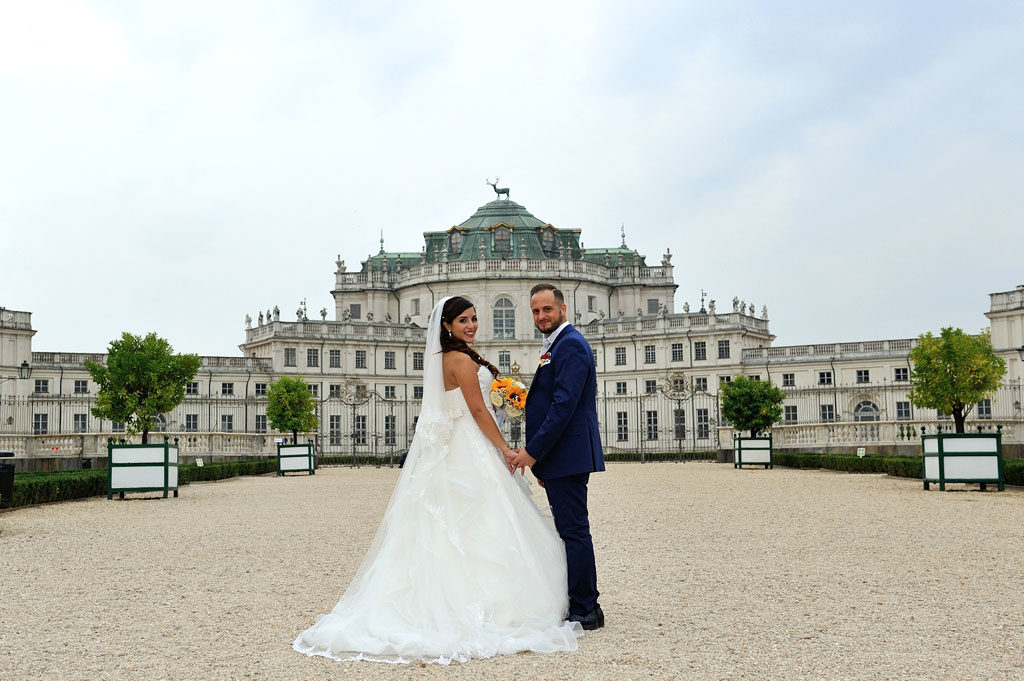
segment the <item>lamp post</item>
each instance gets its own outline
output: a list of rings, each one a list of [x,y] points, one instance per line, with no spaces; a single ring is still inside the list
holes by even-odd
[[[30,378],[32,373],[32,368],[27,361],[23,361],[17,368],[18,373],[17,377],[4,378],[0,378],[0,384],[8,381],[15,380],[15,378],[24,380]]]

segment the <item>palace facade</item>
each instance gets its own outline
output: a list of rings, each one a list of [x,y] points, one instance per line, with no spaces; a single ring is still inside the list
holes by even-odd
[[[481,318],[476,348],[506,373],[517,371],[529,381],[540,342],[528,305],[530,288],[538,282],[551,282],[564,291],[569,317],[591,343],[599,379],[599,413],[604,444],[609,451],[682,452],[727,449],[733,433],[719,415],[718,386],[740,375],[773,381],[785,391],[784,420],[772,430],[779,449],[883,452],[916,452],[920,428],[952,422],[932,410],[916,410],[908,399],[912,339],[830,342],[797,346],[774,346],[767,312],[735,297],[723,304],[711,298],[676,309],[672,255],[667,251],[655,265],[623,241],[615,247],[585,249],[580,230],[559,228],[535,217],[523,206],[506,198],[488,202],[463,222],[444,231],[425,232],[419,251],[387,252],[383,247],[350,272],[339,255],[333,281],[334,320],[325,307],[311,320],[303,304],[287,321],[278,308],[247,315],[240,357],[206,357],[181,406],[158,418],[157,429],[180,439],[185,453],[196,457],[272,454],[278,433],[269,431],[265,413],[267,387],[280,375],[302,376],[318,399],[321,427],[312,437],[323,455],[371,454],[392,458],[408,448],[420,404],[426,321],[435,302],[447,295],[464,295],[476,303]],[[33,352],[31,313],[0,309],[0,450],[13,450],[26,467],[31,459],[93,459],[105,457],[106,438],[124,431],[120,424],[101,421],[90,415],[96,392],[83,361],[103,361],[103,354]],[[994,348],[1007,361],[1006,379],[994,398],[975,405],[968,427],[1003,425],[1004,442],[1019,456],[1022,440],[1022,383],[1024,355],[1024,286],[990,295],[989,317]],[[521,437],[515,424],[510,424],[510,439]]]

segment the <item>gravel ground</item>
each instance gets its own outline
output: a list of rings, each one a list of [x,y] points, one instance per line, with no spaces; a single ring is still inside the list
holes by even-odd
[[[85,500],[0,513],[0,675],[4,679],[209,679],[475,679],[1018,679],[1024,677],[1024,597],[1019,573],[1024,563],[1024,490],[924,492],[919,482],[882,476],[817,471],[744,469],[713,463],[618,464],[591,479],[591,509],[606,627],[583,637],[577,652],[551,655],[523,654],[448,666],[337,662],[298,655],[289,646],[298,633],[335,604],[360,563],[397,477],[398,469],[324,468],[315,476],[244,478],[185,486],[177,499]]]

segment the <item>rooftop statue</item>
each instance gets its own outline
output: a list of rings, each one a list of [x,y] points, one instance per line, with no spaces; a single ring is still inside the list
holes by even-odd
[[[498,199],[500,199],[503,194],[507,201],[510,197],[510,192],[508,187],[501,188],[497,187],[497,183],[500,181],[500,177],[496,177],[496,179],[493,183],[488,180],[487,179],[486,184],[490,185],[494,190]]]

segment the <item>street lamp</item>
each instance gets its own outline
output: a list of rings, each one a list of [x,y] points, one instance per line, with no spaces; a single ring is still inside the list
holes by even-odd
[[[23,361],[20,366],[17,367],[18,372],[17,379],[29,379],[33,370],[27,361]],[[8,381],[15,380],[14,376],[9,378],[0,378],[0,384]]]

